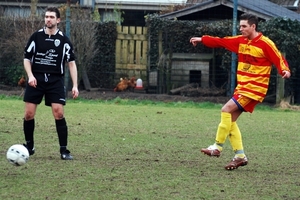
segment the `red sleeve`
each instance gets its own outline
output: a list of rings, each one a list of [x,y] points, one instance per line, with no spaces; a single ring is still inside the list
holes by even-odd
[[[270,61],[275,65],[277,69],[279,74],[283,76],[282,71],[290,71],[288,63],[284,56],[281,54],[277,48],[274,43],[268,43],[266,49],[265,54]]]
[[[220,47],[226,48],[226,49],[235,53],[238,53],[239,46],[240,40],[240,36],[231,36],[222,38],[218,37],[213,37],[211,36],[205,35],[203,36],[202,37],[202,43],[206,46],[212,48],[222,48]]]

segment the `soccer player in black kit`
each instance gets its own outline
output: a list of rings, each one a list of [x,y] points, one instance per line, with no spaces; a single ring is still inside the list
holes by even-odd
[[[30,155],[35,154],[34,141],[34,133],[35,123],[34,119],[37,107],[41,102],[44,96],[46,106],[51,106],[53,115],[55,120],[56,129],[58,136],[60,148],[60,157],[64,160],[72,160],[73,157],[67,148],[68,138],[68,129],[64,114],[64,106],[66,102],[64,80],[64,73],[65,75],[64,64],[68,63],[69,70],[73,85],[72,88],[72,94],[73,98],[77,98],[79,94],[77,79],[77,67],[75,61],[75,57],[72,45],[68,37],[59,30],[57,26],[60,21],[60,13],[58,9],[54,7],[50,7],[46,9],[45,16],[45,27],[32,34],[24,50],[24,68],[27,74],[28,80],[24,96],[25,110],[23,125],[24,134],[26,142],[24,145],[28,150]]]

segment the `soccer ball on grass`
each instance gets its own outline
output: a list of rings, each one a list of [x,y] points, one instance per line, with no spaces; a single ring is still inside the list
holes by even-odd
[[[29,153],[26,147],[20,144],[14,144],[16,145],[12,145],[7,151],[6,157],[7,157],[8,162],[15,166],[21,166],[25,164],[26,164],[29,159]]]

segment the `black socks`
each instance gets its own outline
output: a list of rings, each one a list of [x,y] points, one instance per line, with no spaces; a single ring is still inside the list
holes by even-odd
[[[68,133],[68,130],[65,118],[64,118],[60,120],[55,120],[56,128],[59,140],[60,149],[60,153],[62,153],[67,150]]]
[[[58,136],[60,148],[60,153],[66,152],[67,148],[68,134],[68,130],[65,118],[64,118],[60,120],[55,120],[56,128]],[[35,123],[34,119],[26,121],[24,118],[23,125],[23,129],[27,148],[31,150],[32,149],[34,148],[34,135]]]
[[[33,149],[34,147],[34,138],[33,134],[34,134],[35,123],[34,119],[26,121],[24,118],[23,125],[23,129],[26,142],[26,144],[28,149]]]

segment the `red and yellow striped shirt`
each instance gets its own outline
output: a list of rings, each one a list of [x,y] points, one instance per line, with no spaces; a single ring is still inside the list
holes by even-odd
[[[236,94],[240,94],[248,97],[257,101],[262,102],[267,92],[269,84],[272,65],[273,64],[277,67],[278,73],[282,75],[283,70],[290,71],[290,70],[286,61],[273,42],[268,38],[259,33],[257,37],[252,40],[250,40],[241,35],[237,36],[232,36],[221,38],[217,37],[205,36],[202,37],[202,42],[205,46],[213,48],[218,48],[222,47],[227,49],[233,52],[238,54],[237,81],[237,85],[234,92]]]

